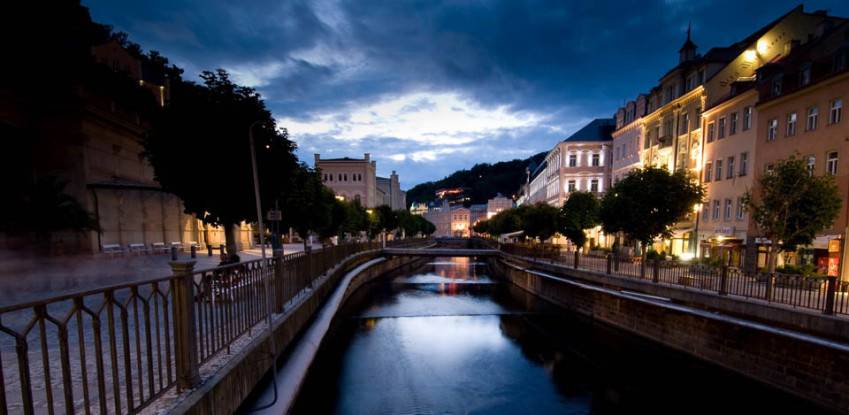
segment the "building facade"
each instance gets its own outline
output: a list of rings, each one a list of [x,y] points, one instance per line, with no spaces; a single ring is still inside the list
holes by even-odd
[[[376,161],[370,159],[370,153],[365,153],[363,159],[358,159],[346,157],[342,158],[322,159],[319,154],[314,154],[315,168],[321,171],[323,183],[335,193],[337,197],[350,201],[354,200],[359,201],[361,205],[367,208],[372,208],[382,205],[385,201],[382,193],[378,194],[378,188],[376,172]]]
[[[379,204],[390,206],[393,210],[406,209],[406,193],[400,189],[400,185],[399,178],[396,172],[393,170],[389,178],[380,177],[376,177],[377,189],[377,199],[383,202]]]
[[[615,119],[616,127],[612,134],[611,171],[612,183],[616,183],[634,169],[642,167],[641,152],[643,135],[641,125],[642,118],[646,115],[648,102],[646,95],[639,95],[636,100],[628,102],[624,107],[618,109]]]

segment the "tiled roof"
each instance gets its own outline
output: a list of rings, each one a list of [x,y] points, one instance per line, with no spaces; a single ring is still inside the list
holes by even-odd
[[[563,141],[575,142],[594,141],[612,141],[612,136],[611,135],[615,128],[615,120],[612,118],[600,118],[594,120],[564,140]]]

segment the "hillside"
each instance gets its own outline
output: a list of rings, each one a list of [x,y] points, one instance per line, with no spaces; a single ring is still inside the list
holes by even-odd
[[[463,187],[467,188],[472,204],[484,203],[489,199],[500,193],[508,197],[517,192],[526,179],[525,169],[529,164],[538,165],[544,158],[546,153],[542,152],[523,160],[519,159],[492,164],[484,163],[474,165],[471,169],[457,171],[440,180],[421,183],[408,190],[406,197],[408,206],[414,202],[429,202],[435,199],[435,191],[442,188]]]

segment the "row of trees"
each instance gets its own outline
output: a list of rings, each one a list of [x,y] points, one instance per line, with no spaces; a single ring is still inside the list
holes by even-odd
[[[689,214],[696,214],[705,197],[705,189],[683,170],[672,173],[660,168],[649,167],[632,172],[616,184],[599,200],[593,193],[573,192],[560,210],[546,204],[525,205],[498,214],[474,227],[475,232],[495,235],[523,231],[525,237],[546,241],[557,232],[581,248],[586,242],[586,230],[599,225],[608,233],[622,233],[630,239],[648,246],[657,238],[668,238],[672,236],[675,223],[685,220]],[[841,198],[833,176],[811,176],[803,159],[793,157],[775,163],[771,171],[761,176],[758,181],[757,192],[747,191],[743,201],[760,235],[774,242],[767,244],[769,270],[774,271],[778,255],[782,252],[795,250],[798,246],[810,244],[818,233],[830,227],[841,209]]]

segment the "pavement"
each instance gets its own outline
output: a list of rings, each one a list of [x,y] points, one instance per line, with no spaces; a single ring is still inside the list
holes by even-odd
[[[169,254],[124,256],[111,258],[91,256],[74,256],[48,257],[14,251],[0,251],[0,307],[50,297],[124,283],[155,279],[171,275],[170,258]],[[210,258],[204,250],[197,253],[195,270],[216,267],[220,261],[216,252]],[[258,247],[238,252],[242,262],[261,258],[261,252]],[[284,244],[284,253],[303,252],[303,244]],[[189,252],[182,252],[179,259],[191,259]],[[313,245],[313,249],[320,249],[321,245]],[[269,249],[267,255],[272,255]]]

